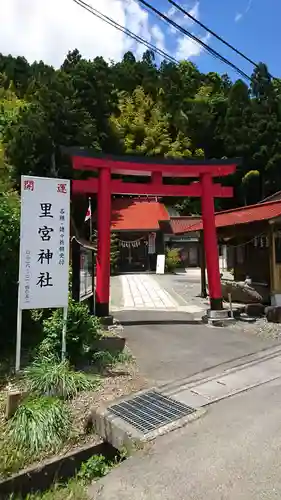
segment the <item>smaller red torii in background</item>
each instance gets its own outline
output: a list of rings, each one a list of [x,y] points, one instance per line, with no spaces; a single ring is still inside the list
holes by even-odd
[[[96,278],[96,315],[103,317],[109,315],[110,280],[110,236],[111,214],[111,194],[134,195],[151,195],[161,197],[201,197],[203,228],[210,301],[210,307],[213,311],[222,309],[222,297],[219,264],[219,256],[215,224],[214,197],[233,197],[233,191],[232,187],[224,187],[212,180],[216,177],[222,177],[234,173],[238,162],[233,160],[213,160],[209,161],[195,160],[171,160],[130,157],[116,157],[105,155],[99,155],[83,150],[71,149],[67,150],[71,156],[74,169],[98,172],[98,178],[90,178],[86,180],[72,180],[72,194],[97,194],[97,228],[98,232]],[[112,174],[136,176],[148,176],[151,180],[147,183],[134,183],[112,178]],[[185,185],[179,185],[163,183],[163,177],[170,178],[194,178],[195,182]]]

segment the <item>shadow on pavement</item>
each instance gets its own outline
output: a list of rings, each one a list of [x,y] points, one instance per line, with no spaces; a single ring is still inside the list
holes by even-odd
[[[171,320],[151,319],[147,320],[141,319],[143,320],[137,319],[139,320],[122,320],[122,325],[125,326],[130,326],[161,325],[203,325],[202,320],[198,319],[199,320],[193,319],[169,319]]]

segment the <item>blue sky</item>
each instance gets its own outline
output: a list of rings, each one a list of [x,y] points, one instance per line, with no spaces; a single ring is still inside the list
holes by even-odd
[[[281,16],[281,0],[275,0],[236,0],[202,0],[198,1],[197,13],[200,21],[247,55],[251,59],[257,62],[263,61],[268,65],[270,73],[281,78],[281,70],[279,65],[278,42],[281,44],[280,22]],[[196,63],[201,71],[206,72],[210,71],[227,72],[234,78],[240,77],[227,66],[203,51],[199,56],[191,57],[192,61]],[[251,74],[253,68],[251,64],[244,60],[213,37],[210,37],[207,44],[229,59],[246,73]],[[164,11],[167,7],[167,0],[154,0],[153,4],[160,10]],[[199,27],[189,25],[188,29],[201,37],[205,35],[204,31]],[[166,35],[167,47],[172,54],[174,47],[173,38]],[[181,0],[176,1],[189,10],[195,7],[193,2],[185,3]],[[183,21],[183,15],[179,14],[176,19]]]
[[[49,0],[45,3],[41,0],[1,0],[0,53],[25,56],[29,62],[41,60],[56,67],[61,65],[68,51],[77,48],[85,58],[92,59],[97,56],[103,56],[106,60],[119,61],[127,50],[133,51],[137,57],[141,57],[145,48],[83,9],[72,0]],[[278,48],[281,38],[279,23],[281,18],[281,0],[201,0],[176,0],[201,21],[254,60],[265,62],[274,76],[281,77]],[[204,72],[212,71],[227,72],[232,79],[239,77],[225,65],[204,52],[201,48],[179,33],[173,31],[157,17],[147,12],[137,0],[84,0],[90,5],[140,36],[179,59],[191,59]],[[251,74],[253,67],[212,37],[208,37],[205,32],[181,14],[172,10],[168,0],[150,0],[150,3],[200,37],[207,43],[242,69],[246,74]]]

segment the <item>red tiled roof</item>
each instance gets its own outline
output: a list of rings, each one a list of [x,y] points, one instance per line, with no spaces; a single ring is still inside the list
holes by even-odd
[[[169,221],[170,217],[163,203],[155,201],[133,199],[117,198],[112,200],[112,205],[111,228],[114,231],[148,231],[159,230],[159,221]]]
[[[181,234],[186,232],[189,227],[201,221],[201,218],[198,216],[178,216],[176,217],[174,216],[170,218],[170,225],[174,234]]]
[[[253,205],[245,207],[241,207],[236,209],[216,213],[215,217],[216,227],[225,227],[256,222],[264,220],[268,220],[273,219],[281,215],[281,200],[277,200],[260,204]],[[194,225],[189,227],[186,232],[203,230],[202,221]]]

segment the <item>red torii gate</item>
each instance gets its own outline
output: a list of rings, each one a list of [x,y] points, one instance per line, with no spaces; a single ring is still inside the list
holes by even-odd
[[[179,161],[150,158],[126,157],[116,157],[105,155],[99,155],[83,150],[72,149],[67,151],[71,154],[73,169],[98,172],[98,178],[91,177],[86,180],[72,180],[72,194],[88,194],[97,193],[97,228],[98,232],[97,255],[96,284],[96,314],[103,317],[109,315],[110,275],[110,236],[111,214],[111,194],[167,196],[201,197],[203,228],[210,301],[210,307],[213,311],[222,309],[222,299],[217,240],[215,223],[214,204],[214,197],[233,197],[233,189],[213,182],[213,178],[226,176],[234,172],[238,162],[233,160],[187,160]],[[125,182],[121,179],[113,179],[111,174],[117,174],[135,176],[150,176],[150,182],[144,183]],[[164,177],[177,178],[194,178],[198,180],[188,185],[179,185],[163,183]]]

